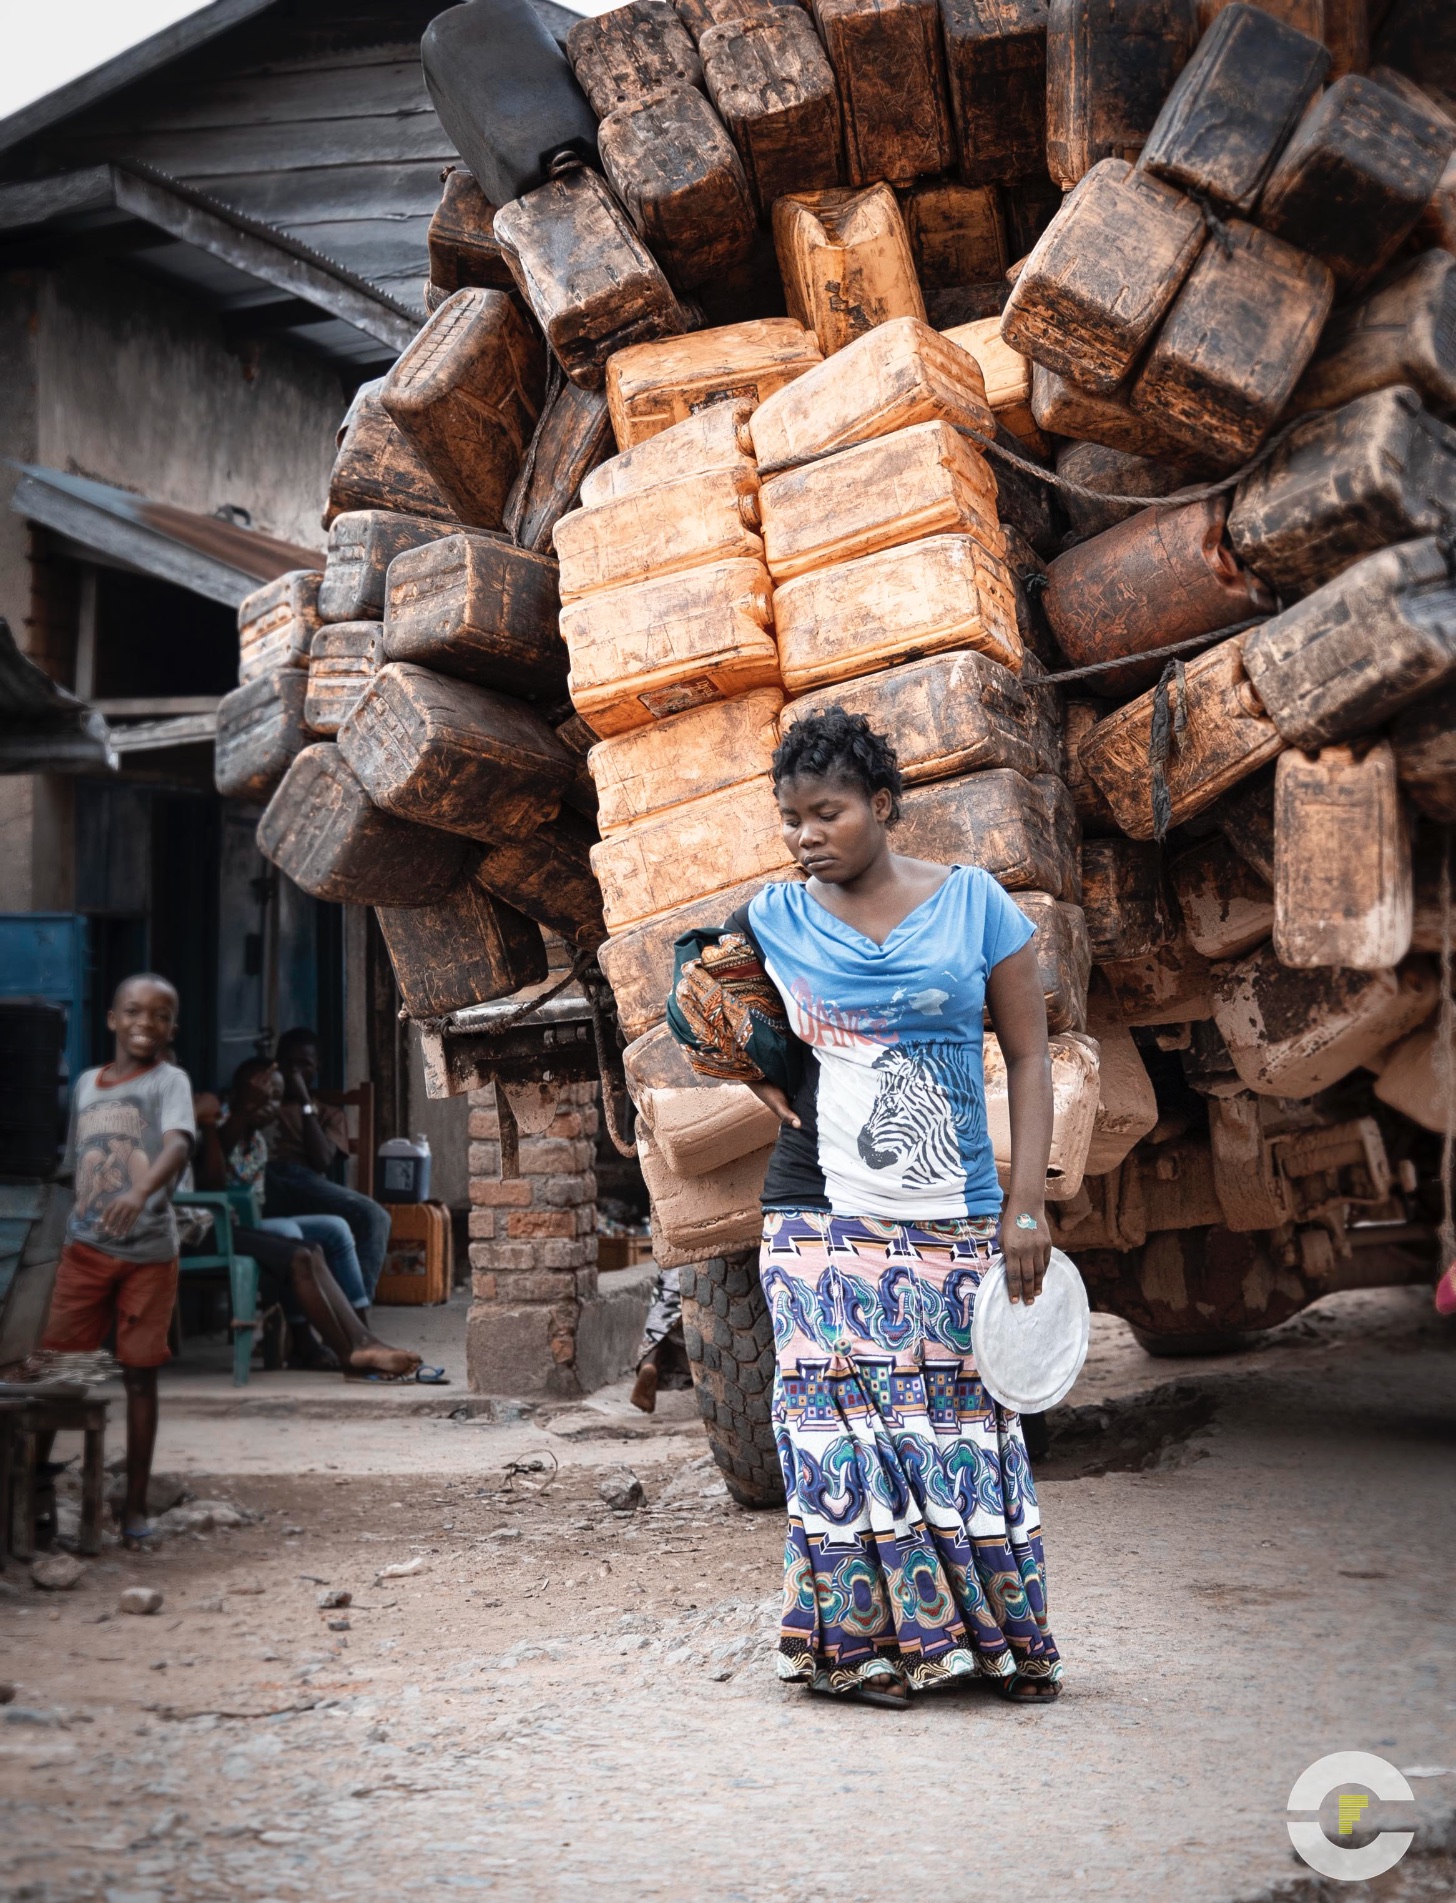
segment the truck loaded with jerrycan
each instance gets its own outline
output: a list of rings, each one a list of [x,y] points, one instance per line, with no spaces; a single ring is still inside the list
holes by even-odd
[[[1076,1261],[1094,1307],[1126,1318],[1149,1353],[1204,1352],[1280,1323],[1332,1290],[1432,1281],[1451,1252],[1456,623],[1456,17],[1444,0],[1256,5],[1187,0],[633,0],[553,38],[526,0],[467,0],[429,25],[421,53],[437,112],[459,152],[431,226],[427,322],[382,381],[361,387],[339,429],[323,572],[285,575],[242,605],[240,683],[219,714],[218,786],[266,804],[258,834],[265,854],[316,897],[374,908],[437,1094],[496,1086],[504,1170],[546,1086],[601,1080],[607,1126],[647,1179],[656,1263],[681,1269],[687,1343],[709,1436],[736,1499],[780,1499],[769,1409],[773,1338],[757,1282],[758,1195],[775,1120],[746,1086],[696,1075],[664,1022],[678,934],[721,923],[765,881],[795,879],[768,777],[777,739],[808,711],[839,703],[892,737],[906,782],[899,850],[987,868],[1033,923],[1053,1053],[1053,1239]],[[1008,1134],[1004,1063],[987,1035],[987,1109],[1001,1162]]]

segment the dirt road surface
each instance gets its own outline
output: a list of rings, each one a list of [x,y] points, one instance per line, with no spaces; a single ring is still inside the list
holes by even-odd
[[[299,1400],[171,1390],[159,1465],[183,1475],[195,1500],[229,1501],[246,1523],[181,1533],[145,1559],[107,1549],[72,1592],[42,1593],[13,1561],[0,1588],[0,1674],[16,1691],[0,1712],[0,1895],[19,1903],[379,1903],[422,1891],[519,1903],[866,1903],[912,1889],[955,1903],[996,1895],[1047,1903],[1204,1903],[1261,1898],[1429,1903],[1456,1895],[1455,1340],[1414,1290],[1338,1297],[1232,1360],[1151,1362],[1117,1323],[1098,1317],[1093,1353],[1038,1479],[1067,1694],[1051,1709],[1009,1708],[980,1688],[919,1700],[906,1715],[812,1698],[773,1676],[781,1523],[729,1502],[682,1394],[649,1425],[614,1391],[573,1408],[473,1416],[463,1389],[410,1393],[406,1405],[333,1406],[322,1383]],[[1285,1826],[1289,1787],[1311,1761],[1340,1748],[1375,1752],[1408,1774],[1415,1805],[1375,1806],[1370,1819],[1417,1830],[1416,1848],[1373,1885],[1326,1883],[1294,1859]],[[623,1462],[643,1483],[645,1506],[613,1512],[599,1490]],[[148,1618],[118,1611],[121,1590],[159,1586],[164,1608]]]

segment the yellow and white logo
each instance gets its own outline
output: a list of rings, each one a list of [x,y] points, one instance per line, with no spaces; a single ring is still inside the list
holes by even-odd
[[[1355,1833],[1371,1800],[1367,1793],[1388,1801],[1412,1801],[1413,1791],[1401,1772],[1377,1755],[1356,1751],[1330,1753],[1305,1769],[1291,1790],[1287,1806],[1289,1812],[1317,1812],[1331,1793],[1337,1793],[1337,1836],[1348,1837]],[[1296,1853],[1315,1871],[1336,1881],[1367,1881],[1393,1868],[1411,1847],[1414,1832],[1381,1831],[1366,1845],[1355,1847],[1330,1840],[1316,1817],[1303,1822],[1291,1819],[1286,1826]],[[1346,1791],[1345,1786],[1358,1786],[1360,1790]]]

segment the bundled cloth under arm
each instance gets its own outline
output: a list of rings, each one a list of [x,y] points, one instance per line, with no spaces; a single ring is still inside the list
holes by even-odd
[[[793,1040],[781,998],[753,945],[742,932],[726,929],[688,931],[676,939],[674,985],[667,1004],[668,1023],[695,1072],[724,1081],[774,1083],[792,1097],[799,1081]]]

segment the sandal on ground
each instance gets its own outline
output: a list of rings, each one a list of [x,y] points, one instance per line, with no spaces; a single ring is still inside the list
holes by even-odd
[[[1061,1694],[1060,1682],[1045,1677],[1024,1675],[1019,1673],[1009,1677],[999,1678],[994,1681],[995,1690],[1001,1698],[1008,1702],[1023,1704],[1036,1704],[1053,1702]]]
[[[450,1379],[442,1368],[421,1364],[415,1371],[413,1379],[418,1383],[426,1385],[450,1385]]]
[[[805,1684],[804,1688],[807,1692],[849,1701],[879,1706],[887,1709],[906,1710],[909,1706],[908,1689],[902,1681],[882,1673],[844,1690],[833,1691],[826,1685]]]
[[[157,1552],[161,1545],[161,1534],[156,1525],[150,1522],[124,1524],[121,1530],[121,1542],[125,1550],[132,1553]]]
[[[861,1682],[847,1695],[857,1702],[887,1709],[908,1710],[910,1703],[908,1688],[901,1681],[879,1678]]]

